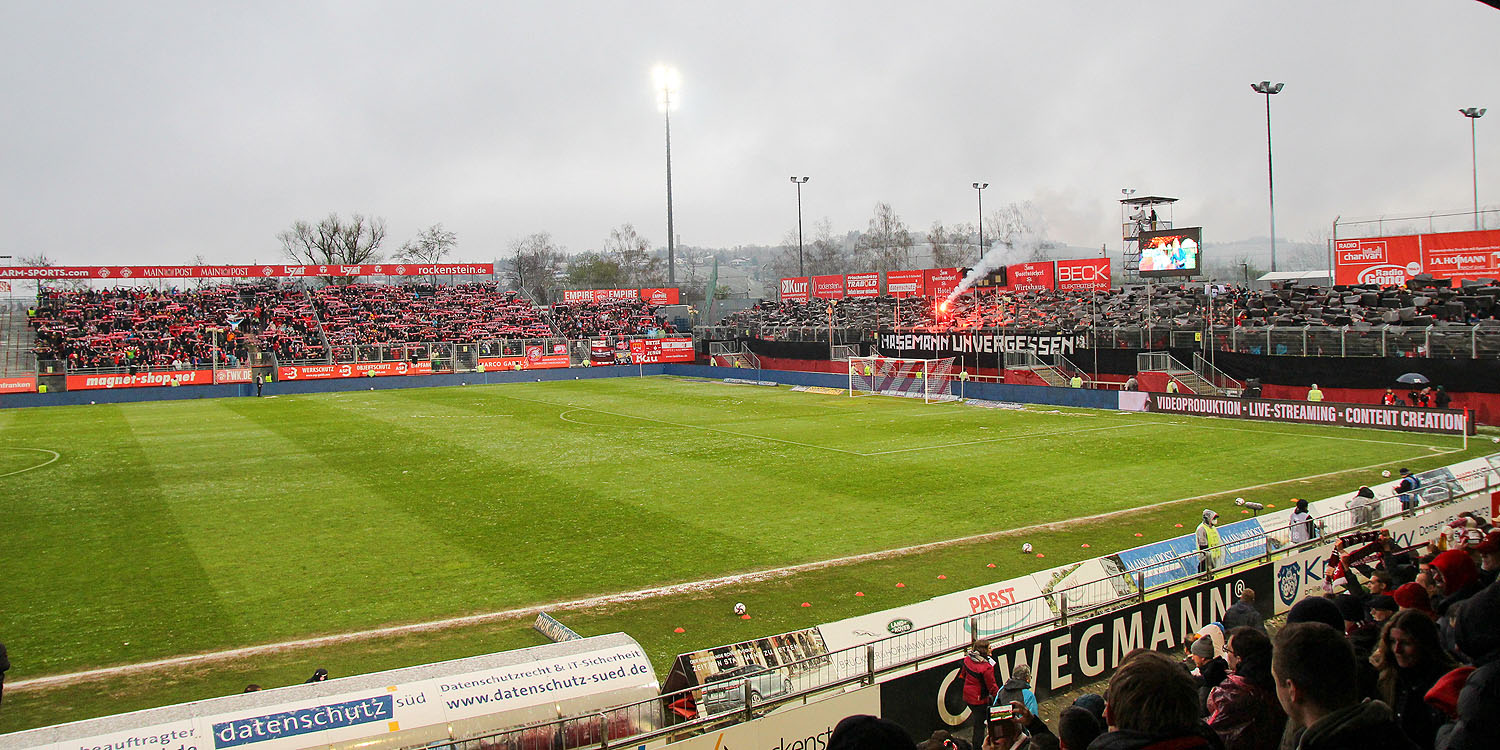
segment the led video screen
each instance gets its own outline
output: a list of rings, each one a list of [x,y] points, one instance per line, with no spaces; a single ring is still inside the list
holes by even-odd
[[[1139,234],[1138,240],[1141,253],[1138,274],[1143,277],[1193,276],[1201,275],[1201,227],[1193,227],[1168,230],[1144,231]]]

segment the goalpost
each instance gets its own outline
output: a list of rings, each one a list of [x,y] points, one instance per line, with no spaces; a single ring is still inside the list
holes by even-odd
[[[871,356],[869,357],[849,357],[849,393],[851,397],[881,395],[920,398],[928,402],[957,400],[951,389],[955,377],[954,358],[930,359],[912,359]]]

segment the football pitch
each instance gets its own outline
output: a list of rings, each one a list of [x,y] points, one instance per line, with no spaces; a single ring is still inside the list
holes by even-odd
[[[1436,466],[1460,459],[1454,437],[1044,407],[999,409],[881,397],[855,398],[664,376],[0,411],[0,635],[15,662],[7,682],[207,652],[567,601],[878,552],[1114,512],[1203,497],[1172,516],[1191,527],[1201,506],[1234,514],[1231,492],[1275,501],[1300,494],[1316,499],[1378,480],[1380,468]],[[728,605],[651,614],[694,626],[688,640],[635,632],[629,602],[578,608],[594,634],[622,630],[641,639],[663,670],[668,655],[910,602],[875,597],[754,620],[694,621]],[[87,705],[44,711],[8,685],[1,731],[200,696],[186,675],[186,685],[113,705],[102,691]],[[997,570],[980,567],[941,583],[953,590],[1089,555],[1065,529],[1030,537],[1043,550],[1053,535],[1068,547],[1046,561],[1012,558]],[[486,637],[424,650],[424,638],[402,640],[400,655],[366,665],[387,668],[515,646],[517,641]],[[1133,541],[1121,523],[1095,533],[1095,554],[1179,533],[1156,517],[1150,536]],[[852,588],[876,567],[855,568],[835,584]],[[505,624],[527,645],[539,642],[519,620]],[[910,575],[886,560],[878,577]],[[913,585],[908,598],[945,592]]]

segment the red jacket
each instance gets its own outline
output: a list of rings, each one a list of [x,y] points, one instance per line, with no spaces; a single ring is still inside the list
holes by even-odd
[[[993,665],[987,660],[970,652],[961,662],[960,670],[964,680],[963,694],[965,703],[971,706],[989,705],[1000,690],[995,677]]]

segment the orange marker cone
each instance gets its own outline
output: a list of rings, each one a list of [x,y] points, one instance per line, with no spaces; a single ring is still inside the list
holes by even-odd
[[[1080,546],[1083,548],[1090,548],[1090,546],[1088,543],[1084,543]]]
[[[1250,511],[1248,510],[1241,510],[1242,514],[1250,514]]]
[[[855,595],[857,597],[863,597],[865,593],[861,592],[856,592]]]
[[[986,566],[989,568],[994,568],[997,566],[993,563],[991,563]]]
[[[896,585],[897,588],[904,588],[906,584],[899,582]]]
[[[1036,553],[1036,557],[1039,558],[1043,558],[1045,554],[1041,553]]]
[[[674,633],[685,633],[685,629],[681,627],[677,627],[676,629],[675,627]]]
[[[812,605],[808,602],[804,602],[799,606],[806,608],[806,607],[810,607]]]
[[[940,580],[946,580],[946,575],[941,574],[936,577]]]
[[[1178,523],[1173,525],[1177,528],[1183,528],[1183,524],[1182,523]]]
[[[1143,535],[1142,533],[1138,532],[1133,535],[1136,537],[1142,537]]]
[[[747,620],[751,619],[751,615],[747,614],[741,615],[741,619],[746,620]]]
[[[1273,508],[1278,507],[1273,503],[1267,503],[1266,506],[1268,508]]]

